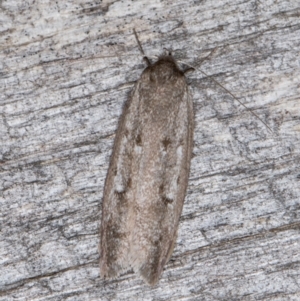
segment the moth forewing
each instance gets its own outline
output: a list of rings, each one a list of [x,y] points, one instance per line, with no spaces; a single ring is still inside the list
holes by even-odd
[[[102,277],[116,277],[121,273],[131,269],[140,274],[148,284],[153,285],[157,283],[164,266],[171,256],[176,238],[177,230],[187,187],[193,143],[193,130],[194,126],[193,105],[184,74],[179,68],[171,55],[160,57],[157,62],[147,67],[137,82],[129,100],[124,107],[117,131],[111,160],[105,183],[102,210],[101,237],[100,249],[101,253],[100,268]]]

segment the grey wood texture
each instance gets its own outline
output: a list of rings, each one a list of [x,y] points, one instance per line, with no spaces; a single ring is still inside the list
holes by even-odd
[[[300,300],[300,87],[300,4],[299,0],[277,1],[228,1],[145,1],[23,1],[4,1],[0,2],[0,293],[0,301],[21,300],[185,300],[261,300],[265,301]],[[151,57],[162,53],[164,47],[172,49],[175,57],[197,69],[187,77],[194,102],[195,122],[194,152],[188,190],[179,227],[177,242],[172,258],[166,266],[158,284],[151,289],[138,276],[130,272],[114,280],[102,280],[99,276],[99,229],[103,188],[118,120],[124,102],[145,66],[132,31],[135,27],[146,54]],[[271,128],[272,132],[225,91],[198,70],[207,73],[233,93]]]

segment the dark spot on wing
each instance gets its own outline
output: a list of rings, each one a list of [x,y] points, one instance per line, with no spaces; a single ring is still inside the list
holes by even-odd
[[[106,236],[106,240],[108,248],[111,251],[106,253],[108,266],[109,265],[110,265],[117,260],[119,254],[115,251],[118,250],[120,241],[125,238],[126,235],[122,231],[119,225],[112,219],[110,219],[107,223],[106,232],[107,232]]]
[[[165,189],[164,184],[161,184],[159,187],[159,194],[163,203],[166,204],[172,203],[173,201],[173,199],[171,199],[165,196],[165,192],[164,191]]]
[[[136,140],[135,140],[137,145],[140,146],[142,145],[142,141],[141,136],[139,133],[136,138]]]
[[[159,194],[162,195],[164,191],[164,186],[162,183],[159,187]]]
[[[132,186],[132,180],[130,177],[127,182],[127,188],[129,188],[129,190]]]
[[[163,139],[162,143],[165,151],[167,151],[168,146],[172,143],[171,142],[170,138],[167,137]]]
[[[162,200],[166,205],[172,203],[173,201],[173,199],[171,199],[165,196],[162,196]]]
[[[119,201],[124,201],[125,199],[125,197],[126,191],[124,191],[120,192],[115,190],[114,192]]]

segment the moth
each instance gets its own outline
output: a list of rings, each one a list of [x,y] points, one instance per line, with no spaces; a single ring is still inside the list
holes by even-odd
[[[178,66],[171,53],[161,56],[153,65],[148,58],[144,56],[147,66],[136,83],[130,97],[124,106],[116,134],[103,194],[100,251],[100,273],[103,278],[114,278],[131,269],[142,277],[146,283],[153,286],[157,283],[165,265],[171,257],[177,237],[177,230],[187,188],[193,144],[194,117],[193,110],[193,104],[186,81],[185,74]],[[144,53],[135,32],[140,50]]]

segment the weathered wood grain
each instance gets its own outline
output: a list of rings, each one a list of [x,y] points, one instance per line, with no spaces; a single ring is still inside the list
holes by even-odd
[[[295,0],[283,1],[113,1],[92,2],[78,1],[12,1],[0,1],[0,300],[167,300],[261,300],[265,301],[300,300],[300,67],[300,2]],[[117,124],[123,104],[144,67],[132,30],[134,26],[148,56],[160,55],[164,47],[173,48],[175,57],[197,68],[188,77],[194,101],[196,127],[193,158],[188,191],[179,228],[177,245],[158,285],[153,288],[147,286],[132,272],[112,281],[102,281],[99,276],[99,228],[103,187]],[[226,87],[270,126],[272,133],[257,119],[210,79],[202,75],[199,68]],[[215,48],[208,60],[201,61]]]

